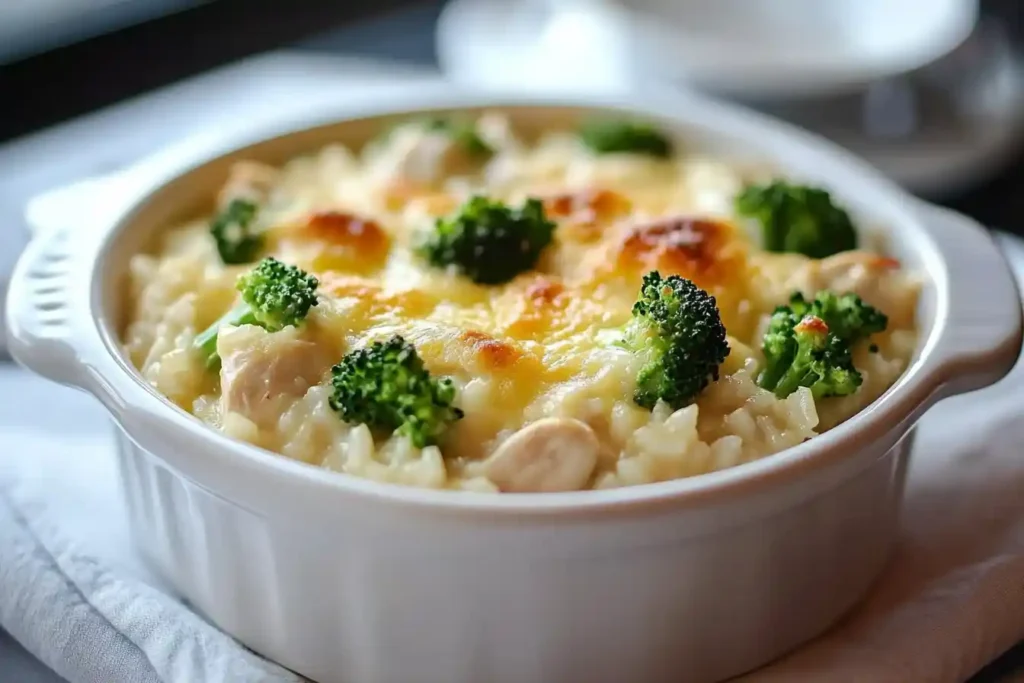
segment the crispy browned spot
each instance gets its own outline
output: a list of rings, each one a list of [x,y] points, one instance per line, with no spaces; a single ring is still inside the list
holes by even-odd
[[[331,210],[308,214],[296,223],[282,226],[271,233],[276,245],[299,265],[318,273],[332,270],[365,273],[376,270],[386,258],[389,251],[390,237],[377,222],[361,216],[341,211]]]
[[[875,266],[881,269],[897,269],[901,267],[901,262],[896,258],[880,256],[875,263]]]
[[[524,277],[507,290],[503,297],[504,302],[498,306],[504,313],[503,331],[516,339],[532,339],[559,319],[570,303],[570,295],[562,281],[551,276],[533,274]]]
[[[553,305],[561,302],[566,287],[560,282],[546,277],[539,277],[527,287],[526,292],[527,299],[537,306]]]
[[[510,341],[527,359],[536,352],[543,355],[531,341],[550,343],[566,340],[585,331],[620,324],[622,311],[618,301],[610,301],[607,287],[600,285],[575,286],[554,275],[534,273],[517,279],[492,299],[490,305],[495,325],[494,333]]]
[[[550,196],[544,199],[544,205],[546,212],[555,217],[562,218],[573,218],[580,221],[592,221],[617,215],[629,210],[630,202],[624,195],[608,190],[598,189],[563,193]]]
[[[649,271],[657,269],[665,273],[678,274],[710,284],[722,282],[732,267],[741,264],[742,255],[737,247],[732,226],[727,223],[705,219],[682,217],[667,217],[634,226],[629,231],[619,247],[617,261],[620,268]]]
[[[336,299],[348,299],[357,301],[359,306],[369,313],[376,312],[383,313],[400,310],[411,316],[426,316],[437,303],[436,298],[421,290],[414,289],[395,291],[386,290],[379,285],[363,277],[337,271],[326,271],[317,275],[320,281],[318,291]]]
[[[522,356],[521,352],[514,346],[494,338],[487,334],[476,330],[466,330],[460,334],[460,340],[473,346],[474,350],[482,364],[489,368],[496,369],[508,368],[515,364]]]
[[[811,315],[808,315],[802,319],[795,328],[796,331],[801,332],[813,332],[823,334],[827,334],[829,330],[828,326],[824,320],[819,317]]]
[[[601,233],[600,225],[629,212],[631,204],[627,197],[610,190],[598,189],[563,193],[550,196],[544,199],[545,211],[552,217],[564,220],[563,233],[572,239],[580,241],[587,241],[598,238]]]
[[[413,198],[422,194],[425,192],[425,188],[417,184],[411,182],[404,179],[398,178],[387,183],[381,190],[382,195],[386,208],[390,210],[400,210]]]
[[[387,183],[382,189],[382,197],[387,210],[397,211],[405,208],[414,202],[424,202],[426,210],[431,214],[438,215],[451,211],[457,204],[457,200],[446,193],[437,190],[429,185],[399,177]]]
[[[427,213],[433,216],[441,216],[453,212],[458,206],[458,201],[456,198],[444,193],[432,193],[416,199],[417,203],[422,206]]]
[[[386,208],[391,211],[399,211],[407,208],[415,204],[422,207],[429,215],[439,216],[452,212],[458,205],[458,199],[445,192],[439,191],[429,186],[401,178],[389,182],[382,190],[382,196]]]
[[[388,236],[377,222],[350,213],[335,211],[324,211],[311,214],[307,219],[302,229],[305,237],[311,239],[348,247],[362,254],[375,255],[387,250],[388,244]]]

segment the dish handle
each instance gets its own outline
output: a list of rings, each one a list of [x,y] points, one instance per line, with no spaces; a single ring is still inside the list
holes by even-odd
[[[940,297],[948,291],[948,300],[938,302],[936,323],[944,330],[933,351],[936,362],[935,379],[939,398],[984,388],[1003,378],[1012,368],[1020,355],[1022,335],[1022,301],[1012,271],[993,235],[974,220],[957,212],[928,205],[924,218],[929,222],[945,262],[945,283],[939,283]]]
[[[82,254],[77,254],[73,229],[66,227],[52,227],[35,234],[17,261],[10,279],[6,304],[6,331],[8,352],[19,363],[35,373],[62,384],[84,388],[86,378],[85,369],[73,344],[76,317],[88,311],[88,288],[74,282],[73,269],[75,261],[82,261]]]

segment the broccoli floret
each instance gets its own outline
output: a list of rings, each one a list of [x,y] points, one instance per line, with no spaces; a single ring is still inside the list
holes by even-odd
[[[263,245],[262,235],[252,232],[258,209],[255,203],[242,199],[234,199],[212,221],[209,229],[216,243],[217,249],[223,263],[228,264],[238,264],[249,263],[255,260]]]
[[[887,315],[867,304],[853,292],[840,295],[824,290],[817,293],[813,301],[807,301],[799,291],[791,296],[788,308],[801,319],[808,315],[821,318],[827,325],[831,334],[851,344],[885,330],[888,323]]]
[[[885,329],[888,321],[886,316],[851,293],[840,295],[822,290],[809,302],[799,292],[792,296],[789,305],[778,307],[773,314],[763,340],[762,350],[765,358],[765,367],[758,379],[758,384],[783,399],[801,387],[809,387],[814,398],[854,394],[863,380],[852,361],[852,351],[855,343]]]
[[[736,197],[735,208],[740,215],[754,219],[761,225],[764,248],[772,252],[795,252],[814,258],[824,258],[840,252],[856,249],[858,244],[857,233],[848,213],[834,203],[829,192],[818,188],[790,184],[784,181],[776,181],[766,185],[752,185],[747,187]]]
[[[498,201],[481,196],[473,196],[451,216],[438,219],[432,232],[418,248],[419,253],[433,266],[441,268],[453,268],[478,284],[501,284],[534,267],[543,249],[552,241],[556,224],[546,218],[542,203],[536,199],[527,199],[520,208],[512,208]]]
[[[450,424],[462,418],[463,412],[452,405],[456,391],[450,379],[434,379],[425,367],[415,348],[398,335],[384,342],[378,342],[347,354],[332,370],[333,393],[329,404],[347,422],[355,424],[363,423],[373,430],[398,433],[407,437],[417,447],[421,448],[435,443]]]
[[[600,120],[589,122],[581,127],[578,134],[583,144],[596,154],[627,153],[641,154],[665,159],[673,154],[673,146],[668,137],[649,124],[625,120]]]
[[[493,154],[494,150],[479,134],[474,123],[440,117],[436,117],[423,122],[428,130],[442,132],[446,134],[466,152],[472,156],[481,157],[487,157]]]
[[[201,353],[209,368],[213,369],[219,366],[220,360],[216,350],[218,333],[223,325],[257,324],[272,333],[289,326],[298,326],[306,317],[311,307],[318,305],[316,290],[319,284],[317,278],[294,266],[285,264],[271,257],[266,257],[255,268],[239,277],[235,287],[241,294],[242,301],[194,339],[193,346]]]
[[[634,401],[643,408],[652,409],[660,399],[676,410],[690,404],[711,381],[718,379],[720,365],[728,355],[730,350],[715,298],[688,280],[674,275],[664,279],[655,270],[644,277],[639,296],[632,310],[633,319],[625,328],[624,347],[649,357],[638,373]]]
[[[759,385],[773,392],[780,398],[787,397],[800,387],[808,387],[815,398],[853,394],[862,382],[862,377],[853,365],[850,344],[830,333],[828,325],[820,318],[810,315],[802,318],[787,310],[779,310],[773,316],[770,327],[764,338],[763,349],[766,361],[766,368],[759,378]]]

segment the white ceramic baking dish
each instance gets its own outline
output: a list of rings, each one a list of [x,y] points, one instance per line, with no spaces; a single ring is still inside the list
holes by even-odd
[[[846,154],[816,139],[757,115],[695,97],[645,97],[643,104],[608,100],[553,102],[510,96],[477,97],[428,86],[379,103],[374,111],[320,112],[316,121],[292,122],[293,133],[253,135],[264,141],[212,159],[175,158],[144,166],[109,188],[127,207],[115,221],[50,229],[35,237],[16,267],[7,304],[11,355],[42,376],[92,392],[109,410],[119,430],[120,463],[135,537],[148,558],[196,608],[251,648],[322,683],[589,683],[715,681],[757,667],[823,631],[861,598],[882,569],[896,535],[911,428],[925,410],[942,397],[988,385],[1005,374],[1020,350],[1021,306],[1010,272],[987,232],[972,221],[910,197]],[[840,427],[777,456],[696,478],[622,489],[553,494],[491,495],[401,488],[320,470],[226,438],[170,404],[145,384],[118,349],[126,262],[161,227],[209,204],[233,160],[244,157],[276,162],[331,141],[356,143],[379,130],[377,114],[502,107],[519,126],[562,125],[606,107],[653,118],[695,147],[740,159],[770,159],[791,173],[829,185],[866,222],[888,228],[894,254],[928,277],[921,304],[922,342],[913,366],[882,398]]]

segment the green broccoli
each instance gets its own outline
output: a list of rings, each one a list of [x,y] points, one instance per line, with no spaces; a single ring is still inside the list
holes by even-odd
[[[887,317],[852,293],[839,295],[823,290],[809,303],[799,292],[792,296],[789,305],[776,307],[763,340],[762,348],[766,366],[758,378],[758,384],[783,399],[801,387],[809,387],[815,398],[853,394],[863,381],[852,361],[853,346],[859,341],[887,328]]]
[[[660,399],[676,410],[692,403],[709,382],[718,379],[720,364],[726,359],[730,350],[715,298],[688,280],[674,275],[664,279],[655,270],[644,277],[638,299],[632,310],[633,318],[626,326],[622,346],[647,357],[647,361],[638,373],[634,401],[643,408],[652,409]]]
[[[815,398],[853,394],[862,382],[862,377],[853,365],[850,345],[830,332],[829,327],[821,318],[811,315],[801,318],[788,311],[777,311],[764,338],[763,349],[767,366],[758,379],[759,386],[774,392],[779,398],[785,398],[801,387],[809,387]]]
[[[263,236],[252,231],[258,211],[257,205],[250,201],[242,199],[235,199],[210,222],[210,232],[216,243],[217,249],[223,263],[228,264],[240,264],[253,262],[263,246]]]
[[[542,203],[536,199],[527,199],[520,208],[514,209],[498,201],[481,196],[473,196],[451,216],[438,219],[432,232],[418,248],[418,253],[432,265],[439,268],[453,268],[475,282],[481,284],[499,284],[535,267],[542,251],[553,239],[555,224],[546,218]]]
[[[807,301],[799,291],[791,296],[788,307],[793,313],[801,318],[809,315],[821,318],[829,328],[830,333],[851,344],[885,330],[888,324],[888,317],[877,309],[867,304],[853,292],[839,295],[827,290],[818,292],[812,301]]]
[[[271,257],[266,257],[255,268],[239,277],[236,286],[241,295],[242,301],[194,339],[193,345],[206,361],[207,367],[214,369],[218,367],[220,360],[216,350],[219,331],[223,325],[257,324],[272,333],[289,326],[298,326],[306,317],[311,307],[318,305],[316,290],[319,284],[317,278],[294,266],[285,264]]]
[[[828,191],[817,188],[792,184],[779,180],[769,184],[747,186],[735,199],[736,211],[742,216],[755,219],[761,225],[764,248],[772,252],[794,252],[813,258],[824,258],[840,252],[856,249],[858,244],[857,233],[848,213],[834,203]]]
[[[381,432],[396,432],[409,438],[413,445],[420,448],[436,443],[448,426],[463,417],[463,412],[452,405],[456,391],[450,379],[434,379],[425,367],[415,348],[399,335],[349,353],[332,370],[332,394],[329,405],[347,422],[355,424],[363,423],[373,430]]]
[[[494,149],[482,138],[478,132],[475,124],[441,117],[437,117],[425,120],[424,125],[428,130],[445,133],[460,147],[471,156],[480,157],[489,157],[494,153]]]
[[[673,152],[673,145],[670,139],[650,124],[625,120],[596,120],[583,125],[578,132],[581,142],[593,152],[597,154],[626,153],[640,154],[660,158],[670,157]]]

